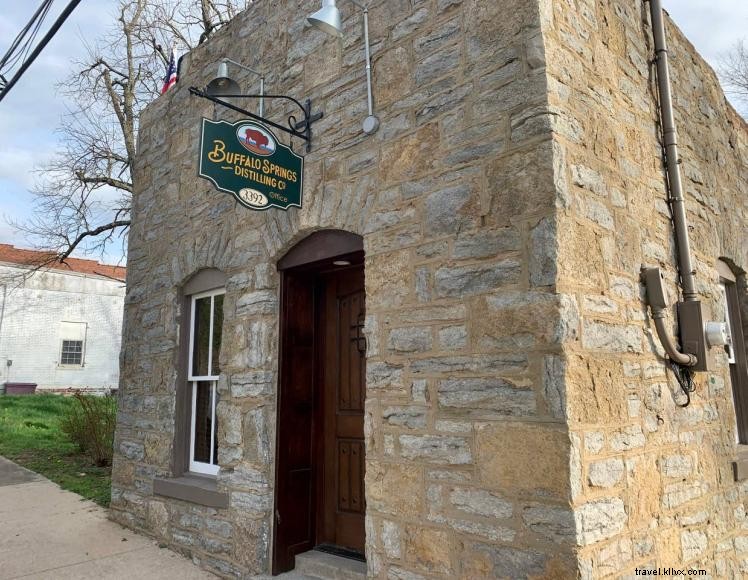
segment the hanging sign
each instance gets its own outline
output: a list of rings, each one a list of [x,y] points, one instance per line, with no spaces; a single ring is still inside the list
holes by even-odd
[[[274,207],[286,210],[290,207],[302,207],[303,158],[281,143],[267,127],[254,121],[244,120],[233,123],[202,118],[199,176],[210,180],[217,189],[232,194],[239,203],[252,210],[264,210]]]

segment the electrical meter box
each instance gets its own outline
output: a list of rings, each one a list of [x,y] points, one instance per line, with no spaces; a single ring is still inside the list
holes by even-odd
[[[712,365],[709,346],[706,341],[705,322],[708,318],[703,304],[699,301],[678,302],[677,307],[680,337],[681,350],[685,353],[694,355],[699,362],[689,370],[698,371],[708,371]]]

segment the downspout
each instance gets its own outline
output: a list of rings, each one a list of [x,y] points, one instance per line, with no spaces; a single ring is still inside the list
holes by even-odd
[[[684,301],[697,301],[695,285],[694,270],[692,262],[685,204],[681,179],[677,137],[673,111],[667,46],[665,34],[663,12],[661,0],[650,0],[651,19],[654,38],[661,120],[665,147],[667,176],[669,192],[669,202],[672,209],[679,268]]]
[[[655,49],[660,112],[665,152],[668,191],[676,242],[678,266],[684,302],[698,301],[695,287],[694,270],[692,262],[685,204],[680,171],[677,137],[673,111],[667,46],[661,0],[649,0]],[[658,269],[652,269],[651,275],[644,277],[647,287],[647,295],[658,337],[669,358],[679,365],[690,367],[696,366],[699,360],[692,354],[687,354],[679,351],[665,324],[667,303],[662,298],[662,284]]]

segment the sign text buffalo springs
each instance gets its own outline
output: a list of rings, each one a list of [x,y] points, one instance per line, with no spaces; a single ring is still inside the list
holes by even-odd
[[[244,120],[233,123],[203,119],[200,154],[199,176],[210,180],[218,189],[232,194],[240,204],[251,209],[264,210],[274,207],[284,209],[302,206],[303,158],[281,143],[267,127],[254,121]]]

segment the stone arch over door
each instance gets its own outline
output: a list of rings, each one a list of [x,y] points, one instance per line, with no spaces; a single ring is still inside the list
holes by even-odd
[[[313,233],[290,249],[278,262],[281,280],[279,365],[273,573],[292,570],[296,554],[321,546],[347,550],[363,555],[365,544],[364,520],[365,508],[364,479],[364,420],[366,348],[363,333],[365,308],[363,239],[358,235],[339,230],[321,230]]]

